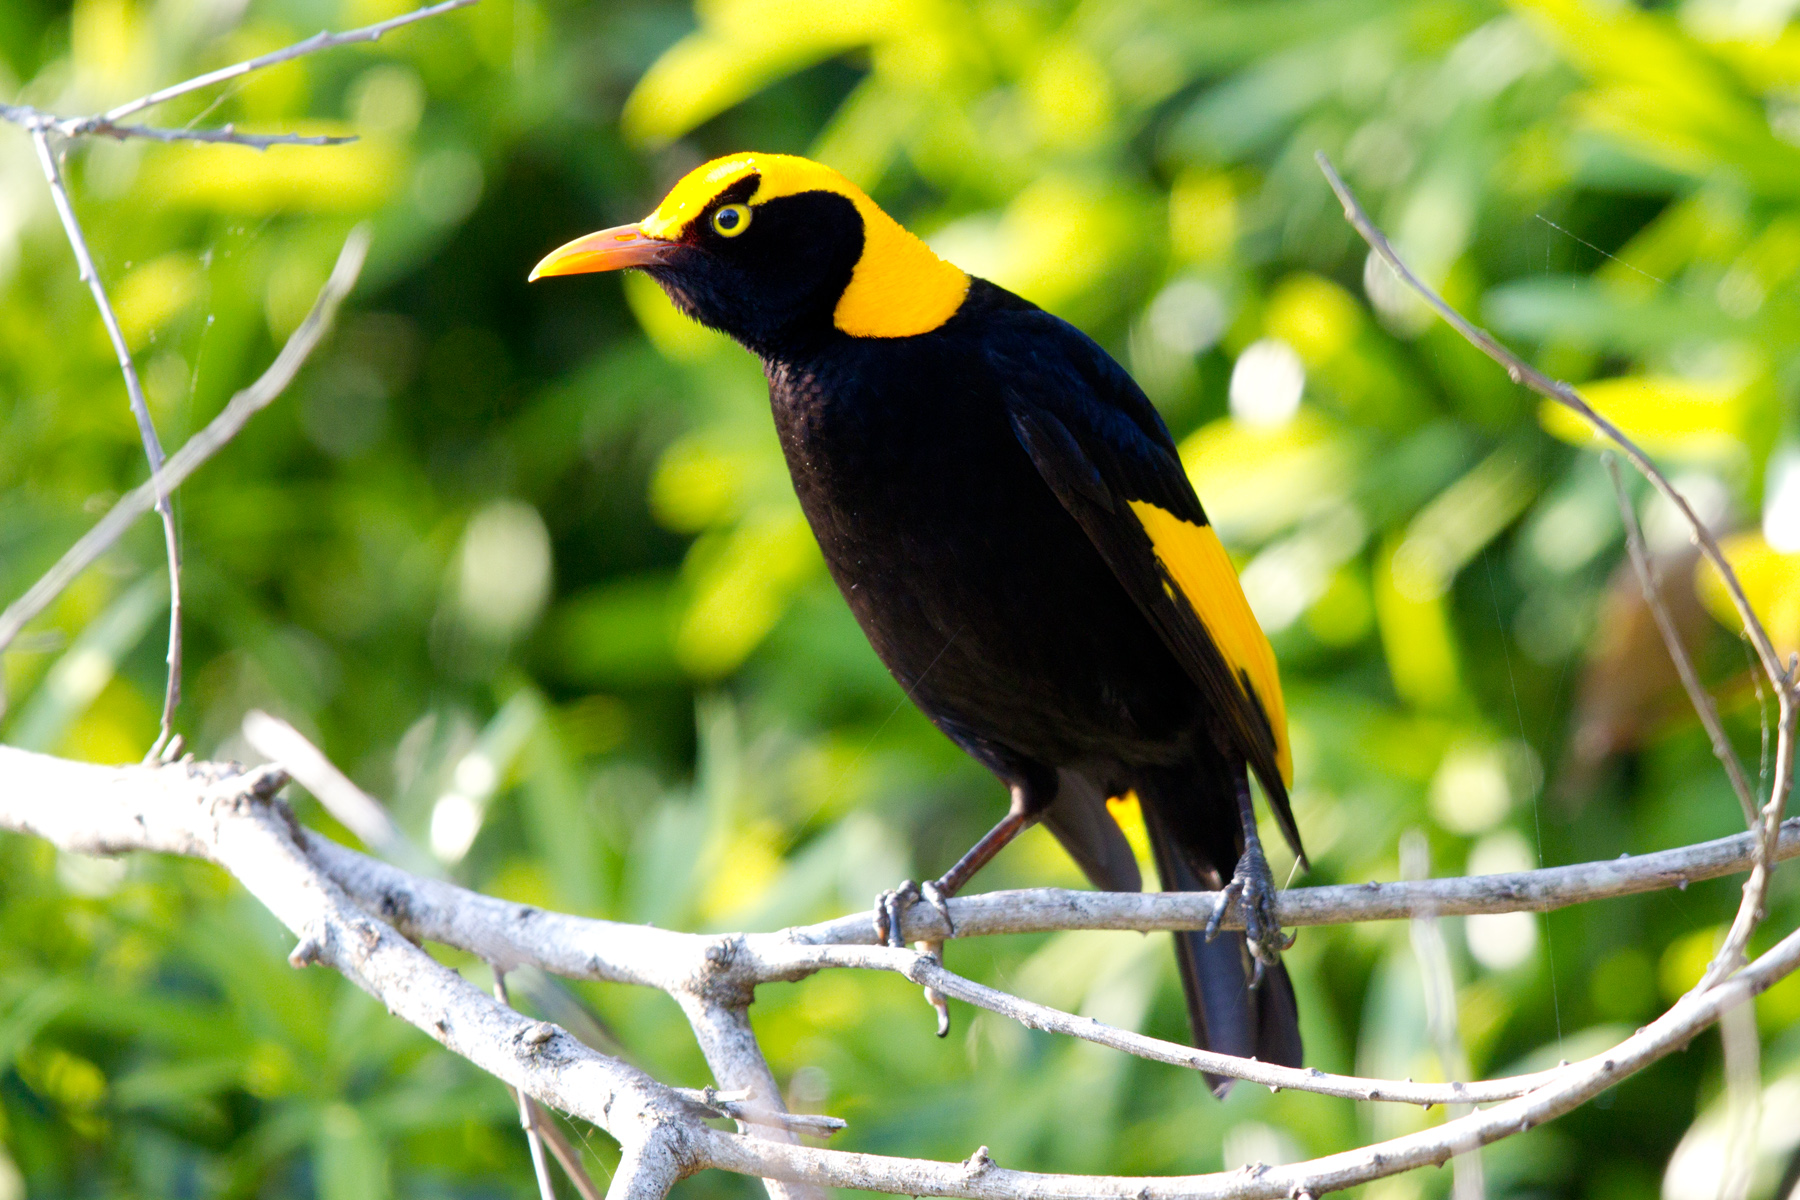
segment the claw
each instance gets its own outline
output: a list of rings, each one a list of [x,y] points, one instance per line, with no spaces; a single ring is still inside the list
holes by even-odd
[[[1220,892],[1214,908],[1204,929],[1204,940],[1209,943],[1217,936],[1224,916],[1238,899],[1244,889],[1244,883],[1241,878],[1234,876],[1230,883]]]
[[[951,1027],[951,1020],[946,998],[933,987],[927,986],[923,989],[925,999],[935,1010],[937,1018],[937,1027],[936,1034],[940,1039],[947,1037]],[[941,965],[942,959],[942,942],[918,942],[915,948]]]
[[[878,894],[875,900],[875,930],[879,944],[902,948],[905,944],[902,934],[902,918],[905,912],[912,904],[925,897],[917,883],[907,881],[899,886]]]
[[[938,881],[928,881],[920,886],[919,891],[922,898],[932,906],[942,919],[948,932],[954,936],[955,928],[948,905],[948,898],[944,893]]]
[[[1222,917],[1232,903],[1240,905],[1246,942],[1255,960],[1251,988],[1260,984],[1267,966],[1279,965],[1281,953],[1294,945],[1294,936],[1281,929],[1276,913],[1276,890],[1266,861],[1257,845],[1251,844],[1240,859],[1231,881],[1222,892],[1206,930],[1208,940],[1216,933]]]

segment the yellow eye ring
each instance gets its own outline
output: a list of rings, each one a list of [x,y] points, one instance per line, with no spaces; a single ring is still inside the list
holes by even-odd
[[[741,235],[750,225],[752,216],[751,209],[743,204],[729,204],[718,209],[711,218],[711,227],[719,236],[731,238]]]

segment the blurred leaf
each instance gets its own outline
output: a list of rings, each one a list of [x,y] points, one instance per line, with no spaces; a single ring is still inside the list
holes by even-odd
[[[1650,453],[1687,459],[1730,460],[1742,453],[1742,427],[1748,383],[1741,381],[1702,381],[1659,376],[1628,376],[1590,382],[1579,389],[1595,410],[1616,424],[1624,433]],[[1583,418],[1559,402],[1544,399],[1539,406],[1539,419],[1546,430],[1566,442],[1582,446],[1599,446],[1611,444]]]
[[[1777,649],[1784,657],[1800,649],[1800,554],[1779,552],[1768,544],[1760,533],[1742,533],[1721,540],[1721,548],[1751,605]],[[1744,625],[1718,571],[1708,562],[1700,568],[1696,582],[1702,600],[1709,612],[1727,629],[1737,634]]]
[[[188,143],[155,148],[145,156],[139,184],[162,203],[246,215],[263,215],[284,210],[339,214],[363,214],[385,203],[400,185],[407,160],[399,149],[380,140],[368,139],[332,147],[276,146],[261,152]],[[356,132],[336,123],[293,121],[282,124],[283,131],[338,136]]]
[[[701,28],[666,51],[636,85],[622,113],[622,127],[632,138],[653,142],[669,141],[770,83],[834,53],[865,44],[925,14],[906,0],[708,0],[696,8]]]
[[[320,1111],[314,1149],[320,1200],[379,1200],[391,1194],[387,1172],[387,1156],[374,1133],[356,1110],[346,1104],[329,1104]]]
[[[134,648],[168,607],[167,578],[151,573],[126,590],[92,623],[88,625],[58,660],[8,726],[8,741],[25,749],[48,750],[59,741],[70,724],[88,708],[111,681],[121,659]]]

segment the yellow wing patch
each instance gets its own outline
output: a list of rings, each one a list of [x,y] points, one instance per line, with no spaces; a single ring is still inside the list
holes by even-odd
[[[970,287],[970,276],[941,258],[879,208],[862,190],[832,168],[798,156],[748,153],[718,159],[698,167],[683,178],[639,228],[649,236],[673,241],[725,190],[753,173],[761,178],[749,202],[753,207],[776,198],[814,191],[830,192],[850,199],[864,224],[864,250],[834,311],[834,325],[848,335],[866,337],[900,337],[926,333],[943,325],[959,309]]]
[[[1132,501],[1130,508],[1150,537],[1156,556],[1192,607],[1241,687],[1247,674],[1253,701],[1259,703],[1274,733],[1277,766],[1285,784],[1292,784],[1292,767],[1283,697],[1274,652],[1249,606],[1228,555],[1211,526],[1192,524],[1148,502]]]

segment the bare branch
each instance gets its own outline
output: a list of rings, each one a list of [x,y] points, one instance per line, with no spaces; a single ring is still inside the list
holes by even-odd
[[[265,372],[249,387],[237,393],[216,418],[175,452],[150,479],[121,499],[22,596],[0,613],[0,652],[9,646],[27,624],[41,614],[81,573],[111,548],[134,522],[233,439],[250,419],[286,389],[331,325],[340,304],[353,288],[367,253],[369,237],[366,227],[358,227],[347,239],[332,272],[309,313]]]
[[[1747,871],[1756,861],[1756,836],[1746,833],[1661,852],[1508,874],[1290,889],[1278,893],[1277,912],[1284,927],[1408,919],[1425,912],[1448,916],[1524,911],[1545,912],[1576,904],[1664,889]],[[1216,893],[1108,893],[1046,888],[976,894],[949,901],[956,928],[952,935],[929,904],[915,904],[904,913],[904,936],[908,941],[1082,929],[1151,931],[1204,929],[1211,912]],[[792,939],[809,944],[873,944],[872,917],[858,914],[788,931]],[[1800,856],[1800,818],[1782,825],[1775,860]],[[1238,929],[1242,918],[1228,910],[1221,927]]]
[[[887,947],[805,944],[787,934],[702,936],[564,917],[473,895],[446,884],[413,878],[299,829],[283,807],[265,800],[284,777],[277,767],[240,774],[205,764],[107,769],[0,747],[0,825],[93,853],[151,849],[208,858],[227,867],[302,939],[294,961],[327,961],[457,1053],[537,1099],[592,1121],[621,1139],[625,1158],[608,1195],[659,1200],[676,1178],[712,1166],[794,1183],[1000,1200],[1052,1200],[1056,1197],[1273,1197],[1324,1192],[1433,1163],[1534,1126],[1575,1106],[1691,1039],[1702,1028],[1800,965],[1799,932],[1723,983],[1694,989],[1658,1020],[1603,1055],[1532,1076],[1437,1093],[1390,1081],[1355,1081],[1380,1098],[1429,1103],[1511,1095],[1494,1106],[1413,1135],[1308,1163],[1197,1177],[1140,1178],[1045,1176],[1003,1170],[982,1151],[961,1165],[827,1151],[712,1130],[699,1117],[724,1109],[716,1092],[697,1114],[694,1100],[576,1042],[560,1030],[497,1005],[389,927],[451,926],[451,944],[483,942],[519,958],[520,942],[567,938],[558,955],[590,955],[584,973],[650,983],[676,996],[724,1004],[757,981],[793,977],[831,965],[885,969],[1040,1027],[1074,1034],[1155,1057],[1180,1051],[1193,1061],[1204,1052],[1127,1034],[1004,995],[950,974],[927,955]],[[1284,1087],[1260,1072],[1286,1071],[1308,1089],[1344,1095],[1334,1077],[1229,1059],[1230,1073]]]
[[[751,1028],[747,1008],[751,997],[747,989],[740,1004],[721,1003],[716,997],[687,992],[676,994],[717,1082],[726,1089],[743,1089],[747,1098],[734,1103],[741,1133],[792,1143],[796,1141],[778,1086]],[[770,1200],[826,1200],[824,1191],[805,1184],[765,1180]]]
[[[167,143],[186,142],[236,145],[262,150],[279,145],[320,147],[348,144],[359,140],[359,135],[308,135],[289,133],[255,134],[238,131],[230,124],[221,127],[191,129],[154,127],[141,125],[119,125],[103,122],[84,130],[88,135],[109,137],[116,140],[143,139]]]
[[[1610,453],[1602,456],[1612,480],[1625,529],[1627,549],[1644,597],[1692,705],[1708,735],[1715,756],[1719,759],[1741,804],[1747,825],[1754,830],[1759,825],[1758,804],[1742,765],[1724,730],[1715,702],[1702,683],[1660,592],[1660,586],[1646,547],[1636,513],[1614,458]]]
[[[1303,1163],[1271,1167],[1253,1165],[1234,1172],[1200,1176],[1133,1178],[1037,1174],[1003,1169],[979,1151],[963,1164],[948,1164],[784,1145],[707,1131],[695,1151],[697,1159],[713,1167],[845,1187],[919,1196],[965,1197],[971,1200],[1268,1200],[1337,1190],[1426,1165],[1440,1165],[1455,1155],[1535,1127],[1578,1106],[1687,1043],[1728,1009],[1767,989],[1800,966],[1800,935],[1797,931],[1727,983],[1707,991],[1689,993],[1665,1014],[1607,1053],[1550,1071],[1548,1082],[1526,1094],[1431,1129]]]
[[[1236,1058],[1136,1034],[1016,998],[953,974],[925,954],[873,945],[872,917],[864,916],[777,933],[703,936],[559,914],[485,897],[445,882],[417,879],[308,832],[306,848],[334,880],[369,910],[382,913],[414,937],[451,944],[508,967],[529,962],[555,974],[656,987],[676,995],[693,992],[693,1004],[741,1002],[746,989],[760,982],[797,979],[827,968],[883,969],[1024,1023],[1167,1063],[1282,1088],[1360,1099],[1419,1104],[1484,1103],[1518,1095],[1543,1081],[1542,1075],[1475,1083],[1421,1084],[1335,1075]],[[1629,894],[1744,870],[1754,858],[1754,839],[1748,833],[1680,851],[1513,875],[1282,892],[1284,924],[1320,924],[1367,919],[1408,917],[1424,911],[1459,912],[1540,911],[1607,895]],[[950,901],[958,935],[1083,929],[1202,929],[1213,908],[1214,893],[1088,893],[1043,889],[992,893]],[[1784,828],[1783,853],[1800,855],[1800,820]],[[1559,897],[1547,880],[1569,887],[1570,898]]]
[[[34,131],[51,131],[70,137],[85,136],[107,137],[121,141],[136,138],[168,143],[187,142],[240,145],[261,150],[277,145],[326,146],[344,144],[358,140],[357,135],[305,135],[288,133],[256,134],[240,132],[231,124],[216,128],[167,128],[130,124],[116,124],[100,118],[64,118],[31,105],[0,104],[0,119]]]
[[[756,1102],[754,1095],[749,1089],[722,1091],[712,1087],[701,1089],[679,1088],[672,1089],[691,1103],[695,1111],[706,1117],[732,1119],[741,1124],[765,1125],[821,1137],[829,1137],[847,1127],[848,1123],[840,1118],[810,1114],[772,1111]]]
[[[541,1200],[557,1200],[544,1148],[544,1141],[539,1133],[540,1117],[536,1104],[528,1094],[514,1090],[513,1095],[519,1106],[522,1129],[525,1133]],[[497,968],[493,969],[495,999],[507,1008],[512,1008],[505,982],[505,973]],[[550,1027],[546,1025],[535,1029],[528,1035],[537,1045],[547,1038],[538,1036],[541,1031],[549,1031]]]
[[[1466,318],[1413,273],[1370,218],[1321,150],[1314,157],[1344,208],[1345,217],[1381,259],[1444,320],[1473,345],[1502,366],[1513,381],[1573,410],[1614,444],[1653,485],[1678,508],[1689,525],[1697,547],[1718,572],[1769,679],[1780,692],[1790,690],[1788,675],[1767,633],[1750,604],[1735,573],[1710,530],[1687,501],[1649,457],[1610,420],[1595,410],[1571,385],[1550,378]]]
[[[200,762],[109,769],[0,746],[0,828],[33,834],[66,849],[102,854],[148,849],[206,859],[223,867],[300,939],[290,959],[295,965],[328,964],[387,1005],[390,1011],[509,1085],[614,1134],[628,1150],[666,1129],[689,1131],[697,1126],[681,1097],[637,1069],[592,1050],[553,1026],[545,1037],[540,1025],[495,1001],[396,932],[386,921],[361,910],[314,864],[295,837],[301,830],[286,807],[268,799],[287,779],[280,767],[242,769]]]
[[[1711,531],[1648,456],[1614,424],[1596,411],[1569,385],[1549,378],[1460,314],[1414,274],[1371,220],[1322,151],[1314,155],[1352,225],[1381,259],[1463,337],[1505,368],[1512,379],[1571,409],[1614,443],[1655,488],[1675,505],[1689,525],[1694,544],[1718,572],[1777,697],[1778,725],[1775,769],[1768,801],[1749,821],[1756,833],[1752,866],[1738,911],[1721,949],[1696,988],[1699,992],[1719,984],[1742,964],[1749,941],[1763,917],[1768,884],[1778,856],[1778,838],[1792,776],[1797,715],[1795,671],[1782,662]],[[1708,707],[1695,700],[1704,722]]]
[[[351,31],[336,33],[324,31],[284,48],[197,76],[120,105],[92,117],[65,120],[58,125],[59,131],[70,137],[99,132],[143,110],[193,92],[319,51],[343,45],[374,42],[393,30],[475,4],[479,0],[442,0],[442,2]]]
[[[130,408],[137,424],[153,482],[164,465],[164,455],[131,353],[96,268],[66,188],[47,127],[35,124],[30,131],[39,162],[78,266],[80,277],[89,287],[125,381]],[[174,713],[180,699],[182,651],[181,563],[178,534],[167,492],[158,485],[152,501],[162,520],[169,575],[170,605],[166,685],[158,738],[151,752],[153,757],[173,736]]]
[[[1779,860],[1778,841],[1788,797],[1793,783],[1796,725],[1800,723],[1800,711],[1793,688],[1782,683],[1777,690],[1778,714],[1774,771],[1768,800],[1760,811],[1753,864],[1743,889],[1743,897],[1727,936],[1697,988],[1702,989],[1718,984],[1741,966],[1752,935],[1766,915],[1765,903],[1774,868]]]
[[[294,780],[313,794],[328,811],[376,854],[415,874],[438,875],[437,866],[395,823],[385,807],[362,790],[289,723],[259,710],[250,710],[241,722],[242,733],[253,748],[271,760],[282,763]]]
[[[603,1200],[604,1194],[594,1183],[583,1163],[579,1151],[559,1126],[553,1116],[539,1121],[538,1130],[565,1173],[584,1200]]]

